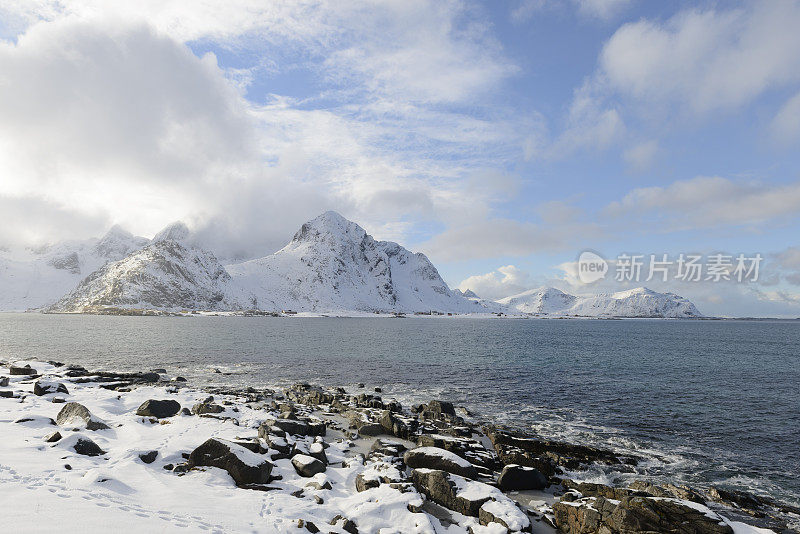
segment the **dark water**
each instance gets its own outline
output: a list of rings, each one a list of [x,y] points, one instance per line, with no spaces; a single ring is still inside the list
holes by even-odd
[[[0,357],[55,359],[94,368],[137,370],[161,367],[204,383],[271,385],[300,380],[347,386],[363,382],[405,402],[439,397],[452,400],[485,417],[516,424],[551,437],[598,444],[648,456],[638,473],[612,477],[668,479],[699,485],[720,483],[800,505],[800,322],[690,321],[633,320],[629,321],[571,320],[254,318],[230,317],[168,318],[0,314]],[[587,474],[601,480],[609,475],[599,472]],[[212,366],[232,375],[211,374]]]

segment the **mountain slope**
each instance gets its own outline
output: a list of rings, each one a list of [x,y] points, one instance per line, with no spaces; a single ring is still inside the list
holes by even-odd
[[[643,287],[614,293],[589,296],[573,296],[554,288],[538,288],[499,300],[499,303],[509,307],[513,311],[537,314],[559,316],[608,317],[651,317],[680,318],[703,317],[691,301],[672,293],[659,293]]]
[[[211,253],[170,238],[177,238],[188,235],[188,230],[183,227],[174,232],[168,232],[145,247],[130,254],[121,260],[107,264],[86,278],[70,293],[48,308],[48,311],[69,312],[93,311],[104,307],[131,308],[226,310],[240,309],[247,304],[247,298],[232,285],[230,276]]]
[[[253,295],[258,308],[270,310],[290,309],[300,311],[348,311],[414,312],[418,311],[469,312],[486,311],[482,306],[451,291],[425,255],[411,252],[396,243],[375,240],[358,225],[333,212],[327,212],[311,221],[305,223],[285,247],[272,255],[227,267],[236,284]]]
[[[36,249],[29,249],[18,251],[0,249],[0,311],[20,311],[44,306],[53,302],[75,286],[82,278],[109,262],[120,260],[131,252],[147,244],[149,240],[135,236],[118,226],[113,226],[101,239],[94,238],[81,241],[70,241]]]

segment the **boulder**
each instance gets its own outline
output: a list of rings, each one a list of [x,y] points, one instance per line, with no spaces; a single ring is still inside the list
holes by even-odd
[[[59,441],[63,438],[59,431],[55,431],[44,438],[45,442],[50,443],[54,443]]]
[[[437,400],[429,401],[425,411],[435,416],[447,415],[451,416],[455,416],[455,410],[453,404],[449,402]]]
[[[370,449],[371,453],[380,454],[393,457],[398,457],[406,450],[406,446],[402,443],[395,441],[384,439],[377,439],[372,445]]]
[[[317,474],[325,471],[326,467],[320,460],[311,456],[303,454],[297,454],[292,457],[291,462],[298,474],[305,477],[311,477]]]
[[[68,390],[64,384],[59,382],[51,381],[41,379],[34,383],[34,394],[38,396],[42,396],[46,394],[57,393],[69,394]]]
[[[56,419],[56,423],[61,426],[72,425],[77,422],[81,423],[89,430],[95,431],[109,428],[107,424],[95,416],[83,405],[75,402],[69,402],[64,405],[58,414]]]
[[[512,532],[528,530],[531,525],[530,520],[525,512],[520,509],[513,500],[507,498],[500,500],[492,500],[488,501],[482,505],[478,512],[479,523],[486,526],[493,522],[501,525]]]
[[[407,466],[413,468],[424,468],[445,471],[468,478],[475,479],[478,475],[476,468],[468,461],[464,459],[452,452],[436,447],[419,447],[408,451],[404,455],[404,461]]]
[[[499,500],[508,499],[498,489],[483,483],[469,480],[440,470],[420,468],[412,470],[412,481],[417,490],[436,503],[449,509],[468,516],[478,517],[479,511],[482,505],[491,500]]]
[[[365,423],[358,428],[358,432],[360,436],[365,437],[372,437],[380,435],[384,433],[384,429],[380,424],[374,423]]]
[[[9,374],[13,376],[20,376],[33,375],[38,374],[36,370],[30,367],[30,365],[25,365],[24,367],[10,366],[9,369]]]
[[[90,438],[79,437],[75,443],[72,447],[75,452],[82,455],[91,456],[96,456],[101,455],[106,453],[94,442]]]
[[[9,377],[4,376],[0,376],[0,387],[7,387],[9,384]]]
[[[138,416],[151,417],[159,418],[158,419],[171,417],[175,415],[181,410],[181,404],[174,400],[156,400],[150,399],[141,404],[137,410],[136,415]]]
[[[259,436],[262,437],[270,433],[270,429],[274,427],[288,434],[306,436],[324,436],[326,432],[326,428],[324,422],[315,422],[311,423],[303,420],[283,418],[266,420],[259,428]]]
[[[498,479],[498,486],[504,491],[535,490],[540,490],[546,488],[548,484],[547,478],[535,468],[522,466],[511,464],[504,467]]]
[[[265,484],[269,481],[273,465],[261,456],[246,449],[234,443],[225,440],[210,438],[190,453],[188,461],[188,467],[207,466],[221,468],[228,472],[237,485],[252,484]]]
[[[671,484],[655,485],[645,481],[635,481],[630,484],[630,488],[638,492],[643,492],[656,497],[662,497],[683,499],[700,504],[705,504],[705,499],[696,491],[686,486],[678,486]]]
[[[223,407],[210,401],[208,402],[203,401],[194,405],[192,408],[192,413],[196,415],[209,414],[217,414],[226,410]]]
[[[154,462],[159,452],[155,450],[151,450],[151,451],[139,455],[140,460],[144,463],[146,464],[150,464]]]
[[[318,459],[325,465],[328,465],[328,460],[323,443],[315,442],[310,445],[308,455]]]
[[[585,497],[573,502],[558,502],[553,505],[554,524],[559,530],[568,534],[607,533],[623,533],[628,534],[666,532],[686,534],[733,534],[733,529],[716,514],[703,506],[695,504],[691,506],[675,499],[634,496],[628,496],[619,501],[607,499],[603,497]]]

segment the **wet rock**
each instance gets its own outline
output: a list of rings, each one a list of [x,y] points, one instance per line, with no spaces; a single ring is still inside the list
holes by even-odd
[[[248,484],[266,484],[269,480],[273,465],[260,456],[232,442],[211,438],[192,451],[190,454],[188,463],[189,467],[204,466],[217,467],[223,469],[229,473],[237,485]]]
[[[142,454],[139,455],[140,460],[146,464],[150,464],[154,462],[158,454],[158,451],[154,450],[149,451],[149,452]]]
[[[171,417],[175,415],[181,410],[181,404],[174,400],[156,400],[150,399],[141,404],[137,410],[136,415],[146,417],[154,417],[159,419]]]
[[[504,467],[498,479],[498,486],[504,491],[535,490],[540,490],[546,488],[548,484],[547,478],[535,468],[521,466],[512,464]]]
[[[84,424],[87,430],[95,431],[98,430],[109,429],[108,425],[92,414],[86,407],[79,403],[73,402],[65,404],[58,414],[55,422],[60,426],[71,425],[78,421]]]
[[[9,368],[9,374],[13,376],[19,376],[36,375],[37,371],[35,369],[31,368],[29,364],[27,364],[23,367],[11,366]]]
[[[318,459],[308,455],[302,454],[295,454],[291,460],[292,464],[299,475],[306,477],[311,477],[319,473],[323,473],[326,469],[325,464]]]
[[[424,468],[445,471],[468,478],[475,479],[478,475],[476,468],[468,461],[462,458],[454,453],[440,448],[432,447],[421,447],[408,451],[404,455],[404,461],[407,466],[411,468]]]

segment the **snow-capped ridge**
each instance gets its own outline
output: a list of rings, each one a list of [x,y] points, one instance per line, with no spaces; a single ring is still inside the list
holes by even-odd
[[[153,239],[153,242],[170,241],[183,243],[187,242],[191,234],[190,230],[184,222],[180,221],[175,221],[167,226],[156,234]]]
[[[519,312],[545,315],[562,316],[606,317],[651,317],[680,318],[703,317],[691,301],[673,293],[659,293],[644,287],[635,288],[607,294],[574,296],[552,287],[543,287],[526,291],[522,293],[501,299],[497,302]]]

